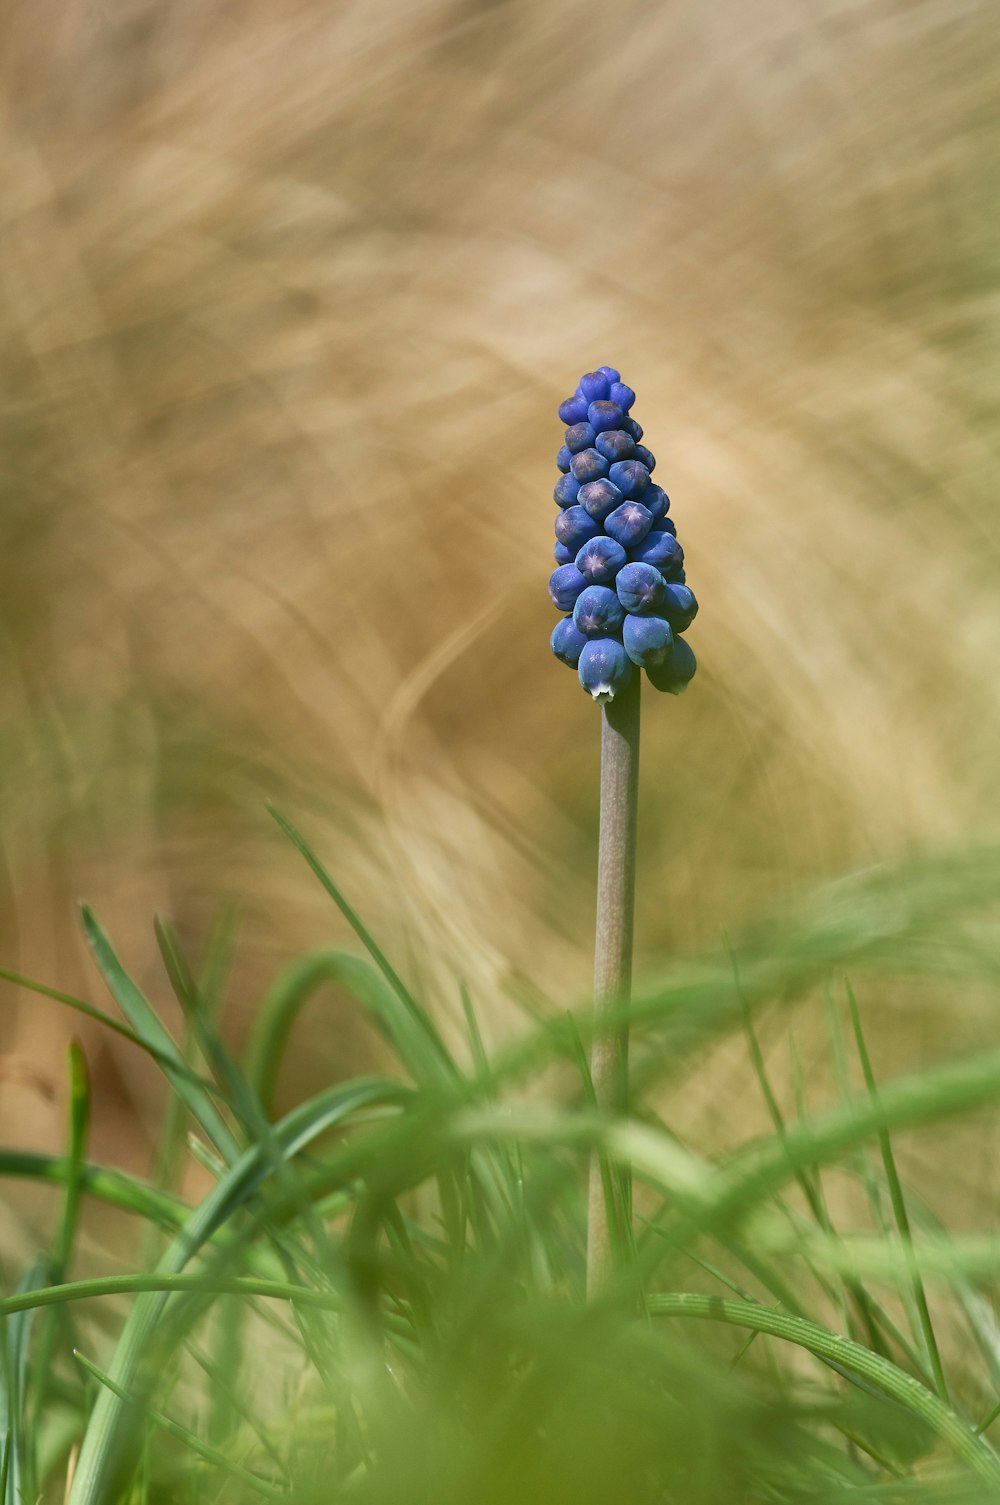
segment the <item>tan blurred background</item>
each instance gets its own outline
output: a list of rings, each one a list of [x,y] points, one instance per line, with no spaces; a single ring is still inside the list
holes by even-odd
[[[563,1007],[586,991],[592,921],[598,716],[547,648],[556,405],[596,363],[620,366],[668,490],[702,612],[690,635],[702,671],[684,700],[649,697],[644,723],[639,961],[706,944],[819,877],[996,831],[1000,632],[997,506],[997,9],[958,0],[721,4],[264,0],[15,0],[2,13],[0,728],[3,756],[0,963],[105,1005],[80,937],[74,900],[89,899],[137,977],[170,1012],[150,922],[169,913],[198,956],[219,901],[237,901],[243,916],[226,1026],[239,1043],[268,980],[297,949],[348,940],[346,927],[263,809],[272,797],[303,827],[392,956],[456,1030],[464,978],[495,1041],[518,1026],[511,995],[523,977]],[[47,1148],[61,1142],[65,1040],[83,1036],[100,1095],[92,1153],[143,1171],[161,1104],[145,1062],[62,1009],[4,984],[0,1002],[0,1139]],[[371,1059],[349,1001],[328,993],[307,1011],[284,1098]]]

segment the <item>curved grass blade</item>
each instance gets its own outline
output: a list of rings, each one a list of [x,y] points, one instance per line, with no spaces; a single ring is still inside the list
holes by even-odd
[[[254,1276],[231,1276],[215,1273],[210,1267],[196,1273],[144,1273],[97,1277],[45,1286],[19,1285],[16,1293],[0,1300],[0,1315],[5,1317],[90,1300],[131,1294],[195,1294],[240,1296],[296,1303],[322,1311],[339,1312],[344,1308],[344,1298],[332,1291],[280,1280]]]
[[[180,1227],[191,1210],[185,1202],[120,1171],[85,1163],[74,1168],[66,1158],[37,1152],[0,1149],[0,1176],[34,1180],[64,1187],[74,1175],[82,1192],[118,1209],[149,1219],[164,1227],[174,1229]]]
[[[792,1343],[857,1374],[926,1423],[982,1480],[1000,1494],[1000,1455],[929,1389],[885,1358],[812,1322],[753,1303],[689,1293],[662,1293],[647,1297],[647,1309],[651,1315],[714,1321],[764,1333]]]
[[[457,1068],[428,1014],[407,988],[356,913],[305,840],[287,818],[268,802],[266,807],[278,825],[303,857],[362,943],[403,1007],[419,1028],[425,1041],[428,1067],[433,1060],[438,1075],[456,1076]]]
[[[266,994],[257,1013],[247,1049],[246,1072],[263,1104],[270,1109],[288,1042],[299,1014],[319,988],[327,983],[344,987],[361,1007],[416,1083],[437,1084],[446,1079],[437,1051],[429,1044],[425,1031],[409,1011],[401,1010],[397,993],[371,965],[362,958],[341,951],[324,949],[294,960],[278,976]]]

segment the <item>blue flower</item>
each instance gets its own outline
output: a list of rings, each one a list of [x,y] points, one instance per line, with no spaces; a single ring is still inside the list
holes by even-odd
[[[646,668],[662,664],[670,654],[673,643],[673,634],[670,624],[662,617],[654,615],[645,616],[626,615],[623,625],[623,646],[633,663]]]
[[[581,685],[598,702],[609,702],[641,668],[654,688],[677,695],[696,673],[695,656],[682,637],[698,612],[698,602],[686,583],[683,549],[677,539],[667,491],[650,479],[657,459],[642,443],[643,427],[630,415],[636,396],[614,367],[602,366],[583,375],[574,394],[559,405],[559,417],[567,428],[556,461],[560,474],[553,496],[561,509],[555,520],[557,568],[550,577],[550,597],[564,615],[550,636],[553,655],[577,670]]]
[[[599,534],[580,548],[574,559],[575,568],[592,583],[612,583],[619,572],[628,560],[624,549],[618,542],[603,534]]]
[[[605,585],[590,585],[577,598],[573,611],[573,621],[580,632],[588,638],[610,636],[620,632],[625,618],[625,612],[615,591]]]
[[[561,511],[556,516],[554,526],[555,535],[558,542],[572,549],[574,558],[583,545],[601,533],[601,525],[580,505],[572,505]]]
[[[578,664],[578,674],[581,685],[595,700],[602,703],[613,700],[616,693],[631,681],[633,667],[621,642],[613,638],[600,638],[588,641],[581,652]]]
[[[653,566],[643,563],[629,563],[622,568],[616,578],[616,589],[622,604],[629,613],[639,615],[655,611],[660,607],[665,595],[665,582],[659,571]]]
[[[600,524],[623,502],[622,494],[610,480],[597,479],[581,486],[578,495],[579,504]]]
[[[693,651],[683,638],[675,636],[669,657],[661,664],[647,667],[646,672],[650,682],[657,690],[676,695],[683,693],[696,671],[697,662]]]
[[[589,583],[586,577],[580,574],[574,564],[566,564],[556,569],[549,578],[549,593],[554,605],[562,612],[571,612],[579,596]]]
[[[631,548],[641,542],[649,532],[653,522],[652,515],[642,503],[634,500],[624,502],[605,518],[604,525],[605,531],[625,548]]]
[[[570,667],[576,668],[582,651],[588,640],[574,624],[572,617],[566,616],[556,625],[551,636],[551,648],[556,657]]]

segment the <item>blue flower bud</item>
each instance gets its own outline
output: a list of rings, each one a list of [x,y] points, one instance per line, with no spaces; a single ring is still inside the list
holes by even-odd
[[[676,566],[683,564],[683,551],[672,531],[660,524],[650,530],[644,539],[629,552],[633,560],[650,564],[664,573]]]
[[[623,500],[622,493],[610,480],[598,479],[581,486],[578,495],[578,503],[598,522],[603,522],[606,517],[617,508]]]
[[[602,703],[613,700],[616,693],[627,685],[633,673],[632,665],[621,643],[612,637],[587,641],[581,653],[578,666],[578,673],[581,686],[597,701]]]
[[[670,657],[673,641],[673,634],[669,623],[662,617],[654,615],[645,616],[627,615],[623,624],[623,645],[633,663],[645,667],[661,664]]]
[[[606,401],[594,401],[588,409],[588,422],[595,432],[595,436],[603,432],[618,430],[624,417],[622,410],[614,404]]]
[[[623,606],[629,613],[642,614],[658,611],[664,598],[665,583],[660,572],[651,565],[643,563],[629,563],[622,568],[616,578],[616,591]]]
[[[601,371],[595,371],[586,374],[582,377],[579,386],[579,391],[587,399],[588,404],[598,400],[603,400],[607,399],[610,386],[610,382],[607,376]]]
[[[664,517],[669,510],[670,504],[669,498],[661,486],[651,482],[642,495],[642,505],[649,510],[655,522]]]
[[[654,687],[678,695],[696,671],[695,658],[681,637],[698,612],[698,602],[685,583],[684,552],[677,539],[666,490],[650,479],[657,459],[642,443],[643,427],[631,416],[636,396],[615,367],[601,366],[581,378],[574,394],[558,407],[566,428],[565,441],[555,457],[560,476],[553,493],[560,510],[554,522],[556,569],[550,578],[550,597],[564,616],[551,635],[552,652],[564,663],[576,666],[581,684],[597,701],[609,701],[643,668]]]
[[[549,593],[554,605],[562,612],[571,612],[579,596],[588,585],[587,579],[576,569],[575,564],[566,564],[556,569],[551,576],[549,582]]]
[[[572,505],[556,515],[554,529],[557,540],[562,544],[573,549],[573,558],[583,545],[600,534],[600,526],[581,505]]]
[[[619,632],[625,618],[624,610],[614,590],[604,585],[588,585],[578,598],[573,609],[573,621],[579,631],[589,638],[613,635]]]
[[[612,382],[609,392],[609,400],[614,403],[626,413],[630,410],[635,400],[636,394],[630,387],[622,383],[619,378]]]
[[[574,455],[571,467],[571,474],[582,484],[588,483],[606,477],[610,468],[609,461],[594,448],[588,448]]]
[[[690,588],[686,584],[666,583],[663,604],[661,608],[662,614],[670,621],[676,633],[682,633],[690,626],[698,612],[698,602]]]
[[[553,630],[550,640],[552,651],[557,658],[570,667],[576,668],[582,649],[588,641],[575,625],[570,615],[562,619]]]
[[[696,672],[697,662],[694,654],[689,645],[681,638],[675,636],[669,658],[661,664],[647,667],[647,676],[656,689],[677,695],[682,693]]]
[[[639,498],[649,483],[649,473],[645,466],[635,460],[625,460],[611,465],[609,473],[610,479],[621,491],[625,498]]]
[[[584,421],[567,428],[565,435],[565,445],[570,451],[574,455],[593,446],[596,438],[596,432],[589,423]]]
[[[562,507],[571,506],[576,499],[580,489],[581,483],[571,474],[561,476],[554,488],[553,495],[556,502]]]
[[[622,546],[612,539],[602,534],[585,543],[576,554],[574,562],[578,571],[593,583],[612,583],[618,572],[627,563],[627,556]]]
[[[635,501],[626,501],[606,517],[604,525],[606,533],[626,548],[631,548],[642,540],[648,533],[652,525],[652,516],[642,503]]]
[[[623,429],[619,428],[598,434],[595,443],[598,452],[612,463],[634,457],[635,444],[631,437]]]
[[[558,410],[559,417],[564,424],[571,425],[586,421],[588,404],[586,399],[577,394],[561,403]]]

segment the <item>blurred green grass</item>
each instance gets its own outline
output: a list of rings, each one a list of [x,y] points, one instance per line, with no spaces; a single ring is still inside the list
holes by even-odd
[[[0,1174],[44,1194],[47,1251],[20,1265],[5,1259],[0,1307],[0,1490],[7,1505],[29,1498],[92,1505],[243,1499],[490,1500],[717,1502],[865,1498],[955,1505],[1000,1498],[1000,1460],[990,1436],[1000,1410],[995,1296],[1000,1257],[990,1209],[981,1202],[972,1234],[928,1203],[905,1171],[908,1139],[942,1152],[942,1131],[956,1122],[985,1146],[992,1142],[1000,1092],[1000,1047],[992,1042],[910,1072],[872,1073],[864,1021],[887,979],[995,995],[997,974],[990,924],[1000,890],[997,850],[864,874],[712,953],[664,965],[629,1006],[633,1065],[629,1116],[597,1115],[578,1069],[592,1016],[546,1012],[501,1051],[485,1052],[471,1008],[467,1039],[451,1050],[309,843],[279,814],[278,821],[355,934],[352,952],[296,961],[271,990],[249,1050],[233,1053],[215,1020],[236,936],[222,924],[206,957],[188,957],[169,921],[157,921],[157,946],[185,1025],[175,1043],[93,912],[82,914],[89,951],[131,1035],[126,1049],[150,1056],[171,1090],[152,1182],[94,1163],[89,1131],[92,1091],[83,1051],[70,1055],[71,1109],[64,1152],[57,1157],[0,1149]],[[383,1043],[384,1072],[330,1082],[271,1121],[268,1103],[311,993],[333,972]],[[618,1249],[613,1281],[585,1303],[585,1166],[593,1148],[636,1177],[636,1240]],[[786,1078],[771,1071],[757,1042],[764,1023],[783,1027],[822,997],[834,1095],[818,1106],[793,1057]],[[705,1054],[723,1048],[742,1058],[742,1092],[765,1107],[769,1123],[730,1113],[728,1144],[691,1130],[688,1099],[712,1081]],[[104,1205],[130,1215],[131,1231],[97,1247],[79,1217]],[[207,1179],[191,1202],[175,1196],[184,1148]]]

